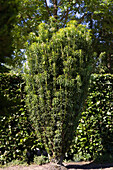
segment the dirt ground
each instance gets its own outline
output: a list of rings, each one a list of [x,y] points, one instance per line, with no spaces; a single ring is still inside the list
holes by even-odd
[[[37,165],[21,166],[12,166],[4,168],[0,168],[0,170],[69,170],[67,169],[72,170],[85,170],[83,169],[88,170],[88,169],[91,170],[113,170],[113,163],[107,164],[98,164],[91,162],[71,162],[69,163],[64,163],[64,166],[59,166],[55,164],[51,163],[50,163],[43,165]]]

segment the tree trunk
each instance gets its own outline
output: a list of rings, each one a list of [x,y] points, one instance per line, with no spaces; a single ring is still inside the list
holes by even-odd
[[[54,11],[53,14],[55,19],[57,19],[57,0],[53,0],[54,7]]]
[[[62,154],[59,158],[55,158],[49,157],[50,161],[51,162],[55,163],[59,165],[64,165],[62,164],[64,157]]]
[[[61,155],[59,160],[57,164],[64,165],[62,163],[64,158],[64,157],[65,156]]]

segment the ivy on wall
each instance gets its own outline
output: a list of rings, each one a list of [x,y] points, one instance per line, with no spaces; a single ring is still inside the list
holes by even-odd
[[[37,146],[37,139],[34,133],[31,123],[28,118],[26,108],[24,101],[25,96],[24,89],[24,83],[23,79],[19,76],[8,74],[0,74],[0,164],[4,164],[13,160],[14,159],[21,159],[19,160],[26,158],[26,151],[31,149],[36,144]]]
[[[94,74],[91,79],[88,97],[87,98],[84,112],[82,112],[82,116],[79,122],[79,125],[77,129],[76,136],[74,141],[74,145],[71,148],[71,154],[73,154],[75,160],[87,160],[96,159],[97,156],[100,156],[106,153],[108,153],[108,155],[113,155],[113,75],[109,74]]]

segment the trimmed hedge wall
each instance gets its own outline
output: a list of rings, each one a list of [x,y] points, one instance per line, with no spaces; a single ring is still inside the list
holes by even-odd
[[[111,155],[113,159],[113,75],[109,74],[98,74],[100,75],[94,74],[91,79],[88,97],[87,98],[84,112],[82,114],[77,131],[74,142],[74,144],[71,148],[71,154],[74,158],[76,160],[88,160],[95,159],[99,156],[106,154]]]
[[[107,153],[113,156],[113,75],[108,74],[104,75],[100,74],[101,75],[94,74],[91,79],[89,91],[89,94],[87,98],[85,107],[78,125],[77,132],[75,135],[75,140],[73,141],[73,145],[67,155],[69,160],[69,156],[75,160],[88,160],[95,159],[98,155],[102,155],[103,153]],[[32,127],[32,122],[28,119],[25,102],[24,101],[25,97],[24,86],[24,80],[19,76],[7,74],[0,74],[0,164],[4,164],[13,160],[13,159],[17,159],[21,160],[26,159],[26,151],[28,151],[35,147],[43,147],[42,144],[36,137],[34,129]]]
[[[35,133],[32,127],[32,123],[29,121],[24,100],[25,94],[23,90],[24,90],[24,82],[21,77],[21,76],[12,75],[8,74],[0,74],[0,164],[4,164],[13,160],[14,159],[18,159],[22,160],[26,158],[26,151],[29,150],[36,145],[37,145],[37,139],[35,135]]]

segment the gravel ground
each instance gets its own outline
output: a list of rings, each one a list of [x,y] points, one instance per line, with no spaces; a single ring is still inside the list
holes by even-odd
[[[65,166],[59,166],[55,164],[50,163],[43,165],[37,165],[21,166],[13,166],[2,168],[0,168],[0,170],[69,170],[67,169],[72,170],[85,170],[83,169],[88,170],[88,169],[93,170],[113,170],[113,163],[107,164],[97,164],[90,162],[82,162],[74,163],[76,162],[71,162],[69,163],[64,163]]]

